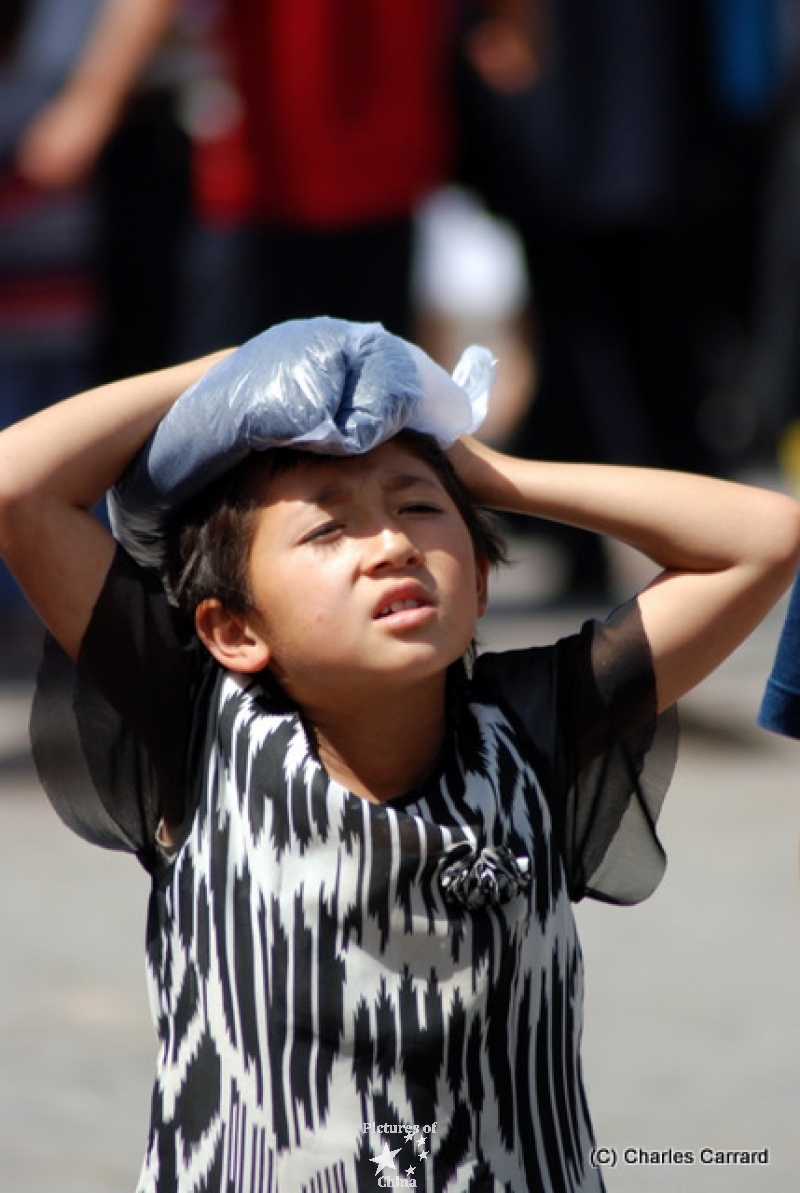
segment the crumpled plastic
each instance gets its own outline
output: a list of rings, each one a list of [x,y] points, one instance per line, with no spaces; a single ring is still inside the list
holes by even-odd
[[[497,365],[489,350],[474,345],[466,350],[451,377],[418,347],[386,331],[380,323],[360,323],[321,317],[276,324],[216,364],[179,398],[107,497],[112,530],[123,547],[143,566],[158,567],[162,559],[164,523],[186,501],[253,452],[283,445],[333,455],[362,454],[407,428],[429,433],[446,449],[462,435],[474,433],[484,419]]]

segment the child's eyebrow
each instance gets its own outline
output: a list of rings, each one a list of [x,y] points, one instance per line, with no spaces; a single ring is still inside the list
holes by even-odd
[[[387,479],[385,487],[390,491],[395,492],[414,487],[424,487],[433,491],[440,491],[441,486],[435,479],[421,473],[398,473],[390,475]]]
[[[340,503],[346,500],[352,491],[350,487],[337,483],[325,485],[311,492],[308,497],[309,503],[322,506]]]
[[[422,474],[408,473],[393,473],[388,476],[384,483],[384,487],[388,492],[397,493],[411,488],[422,487],[433,492],[440,492],[440,487],[435,480]],[[323,506],[341,504],[345,502],[351,498],[356,486],[336,481],[323,485],[309,495],[309,501],[314,504]]]

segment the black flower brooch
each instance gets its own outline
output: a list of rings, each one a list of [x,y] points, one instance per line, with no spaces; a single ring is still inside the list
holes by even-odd
[[[529,857],[515,857],[506,846],[486,846],[476,851],[464,842],[450,853],[440,872],[440,885],[445,898],[449,903],[457,903],[469,910],[475,910],[489,906],[497,906],[507,903],[529,887],[531,882]]]

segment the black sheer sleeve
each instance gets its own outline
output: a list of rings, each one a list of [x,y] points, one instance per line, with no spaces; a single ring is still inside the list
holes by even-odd
[[[662,878],[667,862],[655,826],[675,765],[678,734],[676,708],[658,716],[652,658],[636,600],[615,611],[606,622],[588,621],[578,634],[549,647],[480,657],[477,670],[491,683],[501,701],[522,724],[530,738],[561,846],[570,893],[573,900],[589,897],[620,904],[633,904],[649,896]]]
[[[137,566],[120,548],[117,553],[91,619],[76,667],[52,638],[48,638],[38,678],[31,719],[33,755],[41,783],[60,817],[83,838],[107,848],[134,851],[148,868],[155,854],[157,825],[164,814],[175,825],[182,820],[186,803],[187,777],[198,699],[210,676],[209,658],[182,617],[169,604],[157,577]]]

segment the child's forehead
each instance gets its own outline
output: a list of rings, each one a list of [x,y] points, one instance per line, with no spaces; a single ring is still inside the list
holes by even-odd
[[[290,467],[281,470],[277,475],[269,469],[269,461],[265,460],[265,484],[262,497],[266,503],[288,499],[316,503],[358,490],[371,481],[386,488],[401,490],[416,484],[441,490],[441,484],[434,469],[417,454],[401,443],[390,441],[360,455],[335,456],[308,452],[297,452]]]

